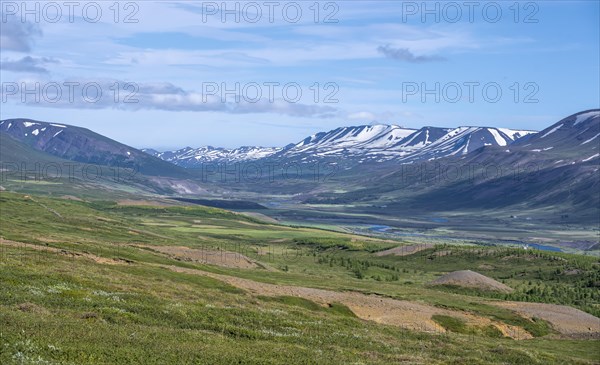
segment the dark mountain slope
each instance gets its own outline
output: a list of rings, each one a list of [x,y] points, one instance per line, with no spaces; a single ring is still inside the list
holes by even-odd
[[[0,121],[0,131],[21,142],[35,149],[63,159],[84,163],[135,169],[146,175],[183,178],[190,176],[185,170],[160,159],[96,133],[84,128],[60,124],[43,122],[26,119],[9,119]]]

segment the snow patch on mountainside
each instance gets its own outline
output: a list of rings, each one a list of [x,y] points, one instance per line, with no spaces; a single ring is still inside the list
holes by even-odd
[[[496,143],[500,146],[505,146],[507,145],[507,141],[503,138],[497,130],[493,129],[490,128],[489,131],[492,135],[496,141]]]
[[[540,138],[544,138],[551,134],[555,132],[563,126],[565,124],[561,124],[557,126],[552,129],[540,137]]]
[[[600,132],[599,134],[597,134],[593,137],[581,143],[581,145],[587,144],[588,143],[592,141],[598,137],[600,136]]]
[[[251,161],[267,157],[281,150],[281,148],[269,147],[242,147],[235,149],[216,148],[211,146],[196,148],[187,147],[176,151],[170,151],[160,152],[149,149],[143,149],[142,151],[160,158],[166,161],[172,162],[185,167],[192,167],[206,163],[238,162],[247,161]]]
[[[515,140],[531,134],[536,134],[537,132],[536,131],[526,130],[514,130],[506,128],[496,128],[497,130],[510,137],[513,141]]]
[[[577,125],[586,120],[590,118],[596,118],[600,117],[600,112],[598,111],[591,111],[589,112],[577,115],[576,119],[573,125],[573,126]]]
[[[586,162],[596,158],[599,157],[600,157],[600,153],[598,153],[596,154],[591,156],[583,160],[582,161],[582,162]]]

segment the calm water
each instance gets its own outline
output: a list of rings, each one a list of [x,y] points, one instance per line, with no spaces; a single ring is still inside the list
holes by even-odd
[[[393,231],[393,227],[388,226],[384,225],[373,225],[367,227],[368,230],[379,233],[384,233],[389,235],[401,237],[402,236],[410,236],[429,237],[437,239],[445,239],[454,240],[458,237],[444,236],[430,236],[426,234],[413,232],[403,232]],[[522,246],[527,246],[532,249],[555,252],[562,252],[561,248],[546,245],[542,245],[534,243],[528,243],[516,241],[512,241],[511,244],[514,244]]]
[[[449,220],[445,218],[439,217],[430,217],[429,220],[436,223],[447,223]]]
[[[557,252],[561,252],[563,251],[559,248],[551,246],[535,244],[533,243],[531,243],[526,245],[530,246],[529,247],[540,250]]]

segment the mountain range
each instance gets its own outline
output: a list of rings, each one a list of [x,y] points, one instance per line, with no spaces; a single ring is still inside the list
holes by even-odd
[[[210,146],[197,148],[187,147],[179,150],[161,152],[151,149],[137,149],[118,142],[84,128],[63,124],[22,119],[9,119],[0,121],[0,132],[38,151],[67,160],[109,166],[136,167],[140,173],[147,175],[186,178],[192,177],[186,167],[196,167],[204,163],[224,163],[251,161],[305,162],[322,161],[342,161],[351,166],[366,162],[380,162],[385,166],[438,160],[455,159],[474,161],[489,159],[506,162],[549,161],[557,165],[595,160],[598,156],[600,109],[583,111],[567,117],[539,132],[486,127],[471,127],[443,128],[427,126],[417,130],[393,125],[367,125],[337,128],[327,132],[320,132],[283,147],[269,147],[247,146],[234,149],[228,149]]]
[[[9,164],[70,161],[100,166],[132,168],[139,172],[133,180],[124,185],[110,181],[101,187],[107,191],[112,189],[144,191],[154,194],[197,197],[212,196],[227,196],[231,192],[243,196],[257,197],[277,194],[291,197],[298,203],[352,205],[368,212],[372,207],[387,207],[383,212],[377,208],[377,214],[398,214],[411,210],[438,211],[492,209],[547,209],[589,221],[598,221],[600,201],[600,110],[596,109],[573,114],[539,132],[486,127],[468,127],[448,128],[426,127],[416,130],[393,125],[368,125],[338,128],[327,132],[320,132],[284,147],[244,147],[228,149],[214,147],[190,148],[174,151],[139,150],[83,128],[60,123],[36,121],[27,119],[9,119],[0,121],[0,162]],[[205,163],[233,163],[250,161],[281,164],[318,162],[341,167],[327,179],[314,180],[312,175],[301,178],[269,183],[206,181],[196,168]],[[93,189],[96,183],[88,179],[84,182],[87,189]]]
[[[464,155],[483,146],[506,146],[523,137],[537,133],[533,131],[483,127],[466,127],[450,128],[424,127],[418,130],[392,125],[379,124],[337,128],[333,130],[312,135],[299,142],[290,144],[284,147],[242,147],[235,149],[216,148],[211,146],[196,148],[187,147],[180,150],[161,152],[151,149],[142,149],[147,153],[183,167],[192,168],[207,163],[225,163],[264,160],[300,162],[330,161],[344,159],[346,163],[361,163],[369,161],[383,162],[388,161],[395,161],[403,163],[435,159],[455,155]]]

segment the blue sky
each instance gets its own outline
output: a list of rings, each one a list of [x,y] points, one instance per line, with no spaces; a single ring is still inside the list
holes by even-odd
[[[2,2],[1,44],[2,119],[22,117],[84,126],[135,147],[174,148],[207,145],[234,147],[242,145],[282,146],[314,133],[344,125],[379,123],[397,124],[409,127],[476,125],[540,130],[574,112],[599,107],[600,59],[599,1],[475,2],[471,9],[458,2],[428,2],[424,10],[423,2],[379,1],[358,1],[318,2],[318,15],[313,2],[277,2],[271,20],[266,2],[227,2],[223,20],[223,2],[120,2],[118,15],[112,2],[81,2],[69,20],[69,8],[30,4],[26,13],[21,2]],[[98,100],[83,99],[82,86],[91,84],[103,92]],[[210,88],[216,85],[234,91],[238,82],[240,100]],[[23,95],[23,88],[33,88],[42,97],[38,102],[32,94]],[[66,82],[73,86],[74,96],[70,101]],[[268,100],[269,84],[273,86],[273,99]],[[284,94],[282,85],[296,85]],[[97,16],[95,4],[101,4],[102,14]],[[303,95],[296,101],[294,90],[299,89]],[[255,99],[256,84],[263,96]],[[236,22],[236,3],[241,8]],[[120,91],[116,101],[114,84]],[[303,14],[295,16],[299,6]],[[123,101],[132,92],[129,102]]]

